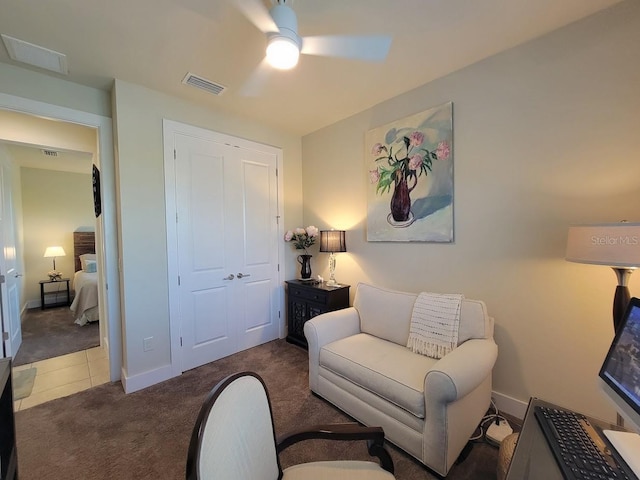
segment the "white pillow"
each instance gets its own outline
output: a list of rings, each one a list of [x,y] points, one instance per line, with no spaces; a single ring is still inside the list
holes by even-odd
[[[84,254],[79,256],[80,261],[82,270],[86,270],[86,262],[89,261],[96,261],[96,255],[95,253],[93,254]]]

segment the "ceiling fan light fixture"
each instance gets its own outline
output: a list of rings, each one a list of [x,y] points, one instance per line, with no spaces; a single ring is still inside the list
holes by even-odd
[[[298,62],[300,51],[300,44],[291,39],[282,35],[275,35],[269,40],[266,52],[267,61],[275,68],[285,70],[290,69],[296,66]]]

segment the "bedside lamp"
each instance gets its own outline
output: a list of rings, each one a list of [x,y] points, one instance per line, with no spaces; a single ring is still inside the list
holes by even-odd
[[[619,222],[621,223],[571,226],[569,229],[566,254],[566,260],[572,262],[607,266],[612,267],[619,281],[615,291],[613,306],[613,315],[614,331],[617,331],[630,299],[628,284],[629,277],[634,270],[640,266],[640,223],[635,223]]]
[[[327,286],[339,286],[335,280],[335,265],[336,267],[335,253],[340,252],[347,252],[346,248],[345,231],[338,230],[320,231],[320,252],[330,252],[329,262],[330,278],[326,283]]]
[[[56,270],[56,266],[55,261],[56,257],[66,256],[64,249],[60,246],[52,246],[46,248],[44,255],[45,258],[53,258],[53,270],[48,273],[48,277],[49,276],[51,280],[57,280],[61,278],[61,273]]]

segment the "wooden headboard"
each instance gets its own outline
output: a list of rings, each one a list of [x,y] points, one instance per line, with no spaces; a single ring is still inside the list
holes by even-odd
[[[73,232],[74,246],[74,257],[75,271],[81,270],[80,255],[91,253],[95,253],[95,232]]]

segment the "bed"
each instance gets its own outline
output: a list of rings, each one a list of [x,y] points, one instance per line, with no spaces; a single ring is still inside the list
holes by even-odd
[[[73,280],[73,288],[75,292],[74,299],[70,307],[75,323],[82,326],[88,323],[99,321],[98,293],[97,276],[97,266],[95,252],[95,236],[94,232],[74,232],[74,252],[75,272]]]

